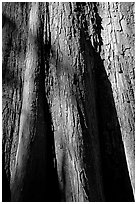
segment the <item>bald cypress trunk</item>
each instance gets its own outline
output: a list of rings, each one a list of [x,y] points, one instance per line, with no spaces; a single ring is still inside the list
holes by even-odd
[[[57,3],[40,3],[3,3],[3,125],[3,152],[4,166],[11,191],[11,201],[129,201],[133,201],[134,175],[134,64],[133,60],[134,52],[134,4],[130,3]],[[132,64],[128,70],[129,59]],[[132,23],[129,28],[129,19]]]

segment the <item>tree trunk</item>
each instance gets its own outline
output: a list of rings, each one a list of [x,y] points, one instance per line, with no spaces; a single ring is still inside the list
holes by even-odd
[[[2,64],[3,76],[3,165],[11,190],[11,201],[98,201],[134,201],[133,192],[134,184],[134,81],[134,3],[129,3],[61,3],[40,3],[3,3],[3,60]]]
[[[121,131],[122,138],[124,145],[127,162],[131,181],[133,189],[135,189],[135,134],[135,101],[134,97],[135,89],[135,45],[134,47],[135,39],[135,28],[134,26],[135,22],[134,17],[135,13],[134,8],[135,7],[134,3],[101,3],[99,6],[99,13],[102,18],[102,25],[104,29],[102,32],[103,43],[101,56],[104,61],[105,69],[109,80],[110,80],[117,114]]]

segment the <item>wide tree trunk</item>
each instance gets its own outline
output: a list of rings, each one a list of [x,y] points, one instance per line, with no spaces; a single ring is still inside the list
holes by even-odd
[[[134,187],[134,150],[134,122],[135,118],[134,101],[135,76],[134,71],[134,3],[79,3],[75,2],[67,3],[56,2],[44,3],[3,3],[3,45],[2,49],[3,59],[2,63],[3,101],[3,180],[7,181],[3,187],[3,200],[10,200],[10,192],[6,198],[6,192],[11,191],[11,201],[130,201],[134,201],[133,191]]]

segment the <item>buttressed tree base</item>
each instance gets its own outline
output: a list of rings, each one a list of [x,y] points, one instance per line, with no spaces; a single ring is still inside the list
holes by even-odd
[[[135,84],[135,29],[135,4],[130,2],[104,2],[64,2],[34,2],[30,3],[26,2],[3,2],[2,7],[2,108],[3,125],[2,154],[2,201],[38,201],[64,201],[83,202],[87,201],[94,202],[107,201],[111,202],[116,201],[134,201],[135,175],[135,144],[134,140],[135,128],[135,102],[134,98]]]

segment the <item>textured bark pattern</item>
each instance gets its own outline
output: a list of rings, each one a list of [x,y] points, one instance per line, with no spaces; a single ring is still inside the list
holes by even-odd
[[[43,60],[44,53],[43,52],[43,39],[44,33],[43,25],[41,21],[43,13],[41,12],[42,6],[38,3],[34,3],[30,4],[17,4],[18,10],[22,5],[24,10],[23,14],[28,13],[26,20],[27,25],[23,24],[25,28],[24,31],[26,35],[26,43],[25,41],[26,48],[23,47],[19,48],[25,52],[25,54],[22,63],[19,68],[18,65],[21,61],[21,57],[19,58],[19,62],[12,67],[12,57],[10,56],[7,57],[10,70],[13,69],[13,74],[17,70],[17,78],[21,84],[16,88],[12,82],[10,91],[8,85],[9,81],[6,81],[6,77],[10,76],[13,81],[14,77],[10,74],[7,65],[3,66],[6,70],[6,74],[3,84],[3,95],[7,95],[6,100],[9,96],[11,91],[15,93],[15,98],[11,94],[11,101],[9,100],[3,105],[3,109],[8,112],[3,112],[3,130],[6,131],[6,137],[3,133],[3,137],[6,142],[3,146],[6,147],[5,162],[5,169],[9,171],[9,166],[10,164],[11,179],[8,177],[11,183],[11,197],[12,201],[42,201],[49,200],[51,190],[51,186],[55,197],[51,200],[58,200],[58,192],[56,171],[53,165],[52,148],[53,133],[51,131],[51,119],[45,94],[45,63]],[[7,17],[9,13],[14,15],[18,13],[16,9],[16,4],[13,3],[5,5],[6,9],[13,10],[9,12],[3,9],[4,15]],[[9,55],[14,54],[15,56],[13,60],[17,60],[18,55],[16,53],[16,49],[12,47]],[[12,102],[16,109],[13,109],[13,113],[8,111],[11,110]],[[26,16],[19,15],[21,23]],[[12,39],[14,43],[19,42],[16,38]],[[9,138],[13,139],[11,148],[11,140],[8,144]],[[16,31],[16,35],[21,34],[17,29]],[[49,179],[49,171],[53,177]],[[6,38],[8,34],[7,33],[2,35]],[[11,133],[9,128],[13,128]],[[3,44],[4,49],[7,47]],[[54,188],[52,186],[54,180]],[[19,56],[22,56],[22,51]],[[44,197],[47,192],[46,198]],[[9,17],[11,21],[11,16],[9,16]],[[14,119],[10,118],[14,116]],[[8,173],[7,171],[7,175],[10,176]],[[47,136],[50,135],[50,138]]]
[[[90,51],[90,42],[86,41],[85,27],[82,23],[85,19],[85,12],[80,5],[80,9],[75,3],[50,3],[49,7],[49,11],[51,39],[51,55],[49,63],[49,71],[50,75],[49,80],[52,81],[53,85],[48,81],[50,92],[49,98],[51,106],[55,137],[55,144],[57,160],[58,173],[61,189],[64,195],[63,195],[62,199],[68,201],[90,201],[88,200],[97,201],[95,200],[101,201],[103,198],[100,173],[100,165],[99,158],[100,158],[97,127],[95,102],[93,68],[94,64],[92,48]],[[95,175],[96,176],[92,176],[91,172]]]
[[[3,40],[2,43],[2,52],[3,56],[2,67],[2,80],[3,84],[2,86],[3,90],[2,94],[3,98],[2,102],[3,102],[2,106],[3,110],[3,144],[5,155],[5,166],[7,173],[9,181],[10,177],[9,167],[11,164],[11,173],[12,171],[12,167],[15,162],[15,158],[18,140],[20,117],[21,112],[22,96],[23,80],[22,73],[25,68],[24,64],[25,58],[26,32],[25,31],[26,25],[25,18],[27,17],[25,16],[21,4],[12,4],[3,3],[3,7],[2,26],[3,26],[2,33]],[[20,15],[15,16],[15,9]],[[10,161],[12,162],[10,165]],[[13,139],[13,144],[12,142]],[[11,156],[11,161],[10,159]]]
[[[103,29],[101,35],[102,33],[102,39],[103,43],[102,50],[102,58],[104,61],[104,66],[111,84],[116,108],[122,134],[128,166],[133,188],[135,187],[134,180],[135,182],[135,145],[134,147],[135,141],[135,101],[134,97],[135,89],[135,32],[135,22],[134,18],[135,14],[135,3],[125,3],[99,3],[99,13],[102,19],[102,25]]]
[[[130,201],[134,200],[126,162],[127,158],[131,181],[134,188],[134,59],[134,16],[132,3],[60,3],[3,3],[3,109],[3,165],[11,185],[11,193],[12,201]]]

